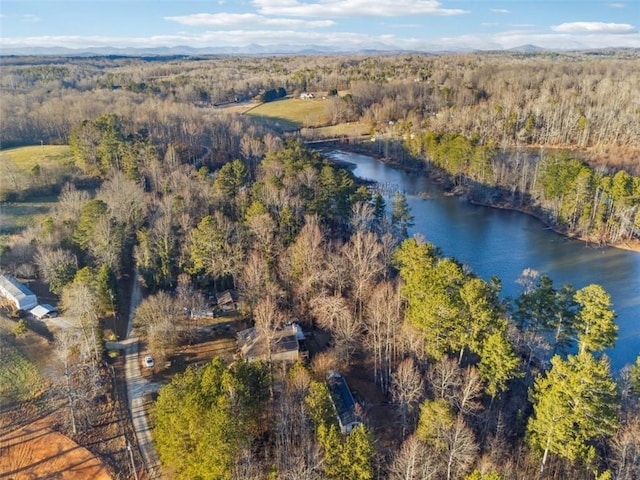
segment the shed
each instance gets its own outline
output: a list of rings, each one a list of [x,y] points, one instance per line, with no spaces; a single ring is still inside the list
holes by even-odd
[[[38,302],[36,295],[32,292],[23,284],[10,275],[0,275],[0,295],[11,302],[19,310],[28,310],[36,306]]]
[[[36,319],[41,320],[47,318],[57,317],[57,309],[49,304],[40,304],[30,310],[30,312]]]
[[[221,310],[221,311],[226,312],[238,310],[238,297],[236,292],[232,290],[227,290],[221,293],[216,293],[216,297],[217,305]]]
[[[336,413],[342,434],[350,433],[353,428],[362,424],[362,420],[356,411],[356,403],[346,381],[342,375],[334,371],[329,371],[327,377],[327,384]]]

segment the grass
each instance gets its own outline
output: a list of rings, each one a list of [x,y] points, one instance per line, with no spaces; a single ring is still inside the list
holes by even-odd
[[[326,105],[325,100],[319,99],[310,99],[286,98],[284,99],[261,104],[245,112],[245,114],[261,119],[275,125],[282,130],[296,130],[303,127],[315,127],[327,124],[327,119],[325,111]]]
[[[18,402],[28,400],[38,395],[44,387],[45,383],[40,375],[36,366],[27,359],[8,339],[9,333],[3,329],[0,332],[0,348],[2,360],[0,363],[0,404],[3,405],[13,402]]]
[[[351,137],[356,137],[368,134],[371,130],[371,127],[367,124],[363,122],[351,122],[349,123],[343,123],[334,125],[319,127],[312,131],[314,138],[331,138],[344,136]]]
[[[57,202],[57,197],[53,196],[45,196],[41,197],[35,197],[23,202],[4,203],[0,204],[0,235],[9,235],[20,231],[27,227],[43,221],[48,215],[51,209]]]
[[[0,198],[6,198],[8,194],[13,193],[18,195],[23,194],[30,189],[37,189],[61,182],[64,177],[69,175],[73,172],[74,166],[73,156],[69,146],[49,145],[32,146],[13,148],[0,151]]]

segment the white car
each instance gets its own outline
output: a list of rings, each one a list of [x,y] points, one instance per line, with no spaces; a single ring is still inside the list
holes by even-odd
[[[148,355],[144,357],[144,364],[147,368],[151,368],[154,366],[154,362],[152,357],[149,355]]]

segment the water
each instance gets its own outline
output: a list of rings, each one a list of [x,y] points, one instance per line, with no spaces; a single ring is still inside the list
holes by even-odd
[[[618,338],[615,348],[607,352],[616,371],[628,363],[634,363],[640,351],[640,254],[617,249],[586,246],[583,242],[567,239],[551,231],[541,221],[522,213],[473,205],[460,198],[443,195],[439,188],[423,176],[394,169],[369,156],[339,151],[329,152],[330,157],[356,165],[354,172],[358,177],[375,181],[385,186],[398,189],[406,195],[415,223],[409,234],[420,232],[430,242],[441,248],[445,256],[451,256],[470,266],[475,273],[485,279],[495,275],[502,279],[503,295],[515,297],[522,291],[515,281],[525,268],[532,268],[550,277],[557,288],[568,282],[578,289],[593,283],[601,285],[611,296],[619,327]]]

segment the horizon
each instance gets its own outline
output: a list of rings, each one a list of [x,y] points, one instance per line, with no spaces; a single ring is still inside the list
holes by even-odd
[[[582,50],[616,48],[640,48],[640,0],[618,2],[561,0],[549,1],[487,0],[473,1],[383,0],[375,2],[360,0],[264,0],[230,1],[123,0],[82,2],[65,0],[3,0],[0,6],[0,53],[39,50],[69,49],[78,53],[105,50],[125,50],[192,49],[236,53],[247,50],[269,53],[295,53],[305,49],[320,49],[322,53],[344,53],[362,51],[386,51],[447,52],[477,50],[508,50],[528,46],[549,50]]]

